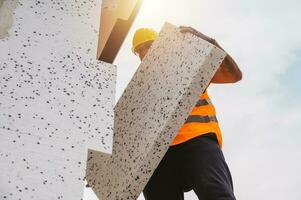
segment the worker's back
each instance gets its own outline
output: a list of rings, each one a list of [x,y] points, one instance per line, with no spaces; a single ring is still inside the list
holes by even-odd
[[[215,134],[219,144],[221,148],[222,146],[222,137],[218,122],[216,116],[216,112],[214,107],[206,90],[204,93],[199,96],[199,99],[197,103],[190,113],[186,121],[181,128],[180,128],[178,133],[174,139],[171,146],[182,143],[198,136],[213,132]]]

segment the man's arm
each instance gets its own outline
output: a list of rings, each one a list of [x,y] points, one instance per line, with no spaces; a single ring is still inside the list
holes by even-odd
[[[242,78],[242,73],[233,58],[228,54],[224,60],[212,79],[211,82],[212,83],[234,83],[240,81]],[[223,50],[225,50],[214,40],[211,42],[216,46]]]
[[[242,73],[233,58],[228,54],[224,60],[212,79],[210,83],[234,83],[240,81],[242,78]],[[215,40],[205,35],[191,27],[181,26],[180,25],[181,32],[184,33],[189,32],[213,44],[223,50],[224,50]]]

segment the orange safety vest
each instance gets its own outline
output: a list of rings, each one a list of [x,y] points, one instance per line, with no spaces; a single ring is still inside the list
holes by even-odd
[[[183,125],[180,129],[170,146],[176,145],[182,143],[198,136],[203,135],[210,132],[214,132],[219,143],[220,147],[222,147],[223,139],[222,141],[222,136],[216,116],[216,112],[208,94],[206,89],[205,92],[199,96],[199,99],[197,103],[190,113],[187,119]]]

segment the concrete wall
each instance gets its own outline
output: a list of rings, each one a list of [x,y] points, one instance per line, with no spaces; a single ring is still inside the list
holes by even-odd
[[[86,159],[88,148],[107,152],[111,152],[113,128],[113,107],[115,100],[116,66],[95,60],[98,37],[101,0],[81,1],[57,0],[49,1],[7,0],[1,1],[0,14],[0,172],[0,199],[19,200],[48,200],[61,199],[72,200],[81,199],[83,194]]]

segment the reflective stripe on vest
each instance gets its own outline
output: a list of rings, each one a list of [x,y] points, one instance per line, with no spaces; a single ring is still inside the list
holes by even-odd
[[[197,107],[211,104],[211,100],[209,99],[199,99],[196,105],[195,106]]]
[[[185,122],[185,124],[187,123],[196,122],[203,123],[214,122],[218,122],[216,116],[204,116],[194,115],[190,115]]]
[[[209,132],[214,132],[216,135],[219,143],[222,148],[222,137],[221,133],[216,116],[215,108],[214,107],[207,93],[207,91],[206,91],[201,95],[200,96],[198,101],[190,113],[185,122],[174,139],[171,145],[171,146],[174,145],[179,144],[198,136],[201,135],[205,134]]]

